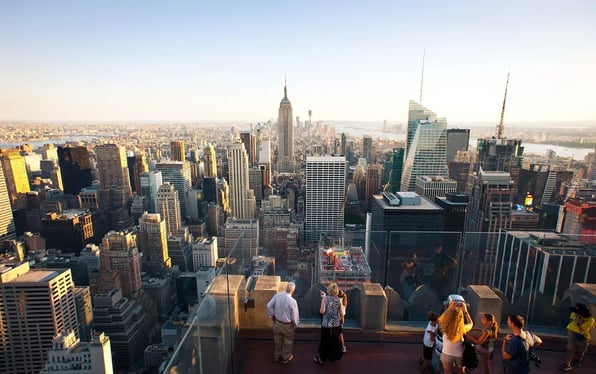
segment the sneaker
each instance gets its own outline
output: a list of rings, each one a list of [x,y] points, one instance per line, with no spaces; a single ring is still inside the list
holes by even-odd
[[[342,352],[345,353],[347,352],[346,346],[342,346]]]
[[[566,372],[571,370],[572,369],[571,365],[567,364],[568,363],[564,363],[559,366],[559,368],[560,370]]]
[[[282,361],[281,360],[281,358],[279,357],[275,357],[272,359],[276,362]]]
[[[572,366],[577,367],[581,367],[583,362],[581,361],[583,360],[578,359],[574,359],[572,362]]]
[[[321,365],[325,364],[324,363],[321,358],[317,355],[313,357],[313,361]]]
[[[286,364],[290,363],[293,360],[294,356],[292,353],[289,358],[284,360],[283,363]]]

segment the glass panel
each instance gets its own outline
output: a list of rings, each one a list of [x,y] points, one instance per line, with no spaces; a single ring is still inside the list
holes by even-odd
[[[390,233],[389,246],[390,254],[385,265],[386,285],[397,292],[398,299],[396,303],[390,304],[392,308],[403,309],[403,313],[390,313],[391,317],[397,320],[426,321],[428,310],[442,311],[443,303],[447,296],[457,291],[459,257],[460,233],[432,232],[403,232],[397,231]]]

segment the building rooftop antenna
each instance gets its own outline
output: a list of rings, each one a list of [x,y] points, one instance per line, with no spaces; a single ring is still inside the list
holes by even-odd
[[[506,102],[508,86],[510,72],[508,72],[505,91],[502,108],[500,119],[500,121],[497,127],[497,139],[503,139],[504,137],[504,117]]]
[[[424,76],[425,55],[425,50],[424,48],[423,55],[422,65],[421,80],[420,87],[419,104],[423,105],[422,104],[423,84]]]

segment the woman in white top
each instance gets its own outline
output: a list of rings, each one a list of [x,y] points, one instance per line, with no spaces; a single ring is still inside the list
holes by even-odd
[[[471,330],[473,326],[473,322],[467,310],[466,304],[462,302],[454,302],[452,301],[442,315],[438,319],[441,331],[443,332],[443,345],[441,357],[441,361],[444,373],[451,373],[454,365],[456,368],[456,373],[460,374],[464,374],[463,361],[463,354],[464,346],[463,344],[464,334]]]

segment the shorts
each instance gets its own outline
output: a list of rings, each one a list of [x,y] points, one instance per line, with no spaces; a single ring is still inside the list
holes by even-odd
[[[434,347],[429,347],[423,344],[423,358],[426,360],[431,360],[433,356]]]
[[[441,363],[450,365],[454,364],[458,368],[462,368],[463,366],[463,357],[459,357],[453,356],[443,353],[442,353],[440,359]]]
[[[568,330],[567,350],[574,353],[583,354],[587,351],[590,341],[584,338],[579,340],[578,339],[577,335],[584,336]]]

